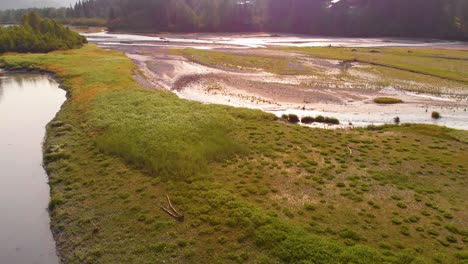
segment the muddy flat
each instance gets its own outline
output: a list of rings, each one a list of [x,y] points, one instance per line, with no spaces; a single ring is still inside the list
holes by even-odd
[[[290,35],[278,36],[264,33],[250,34],[168,34],[152,35],[112,34],[100,33],[87,34],[88,39],[103,47],[122,51],[135,62],[138,67],[134,77],[146,88],[171,90],[182,98],[204,102],[260,109],[280,115],[287,113],[295,113],[301,117],[311,115],[323,115],[337,117],[341,122],[341,126],[363,126],[371,124],[392,123],[395,117],[399,117],[401,122],[437,124],[460,129],[468,129],[468,87],[466,83],[403,70],[354,61],[317,57],[280,47],[300,48],[322,46],[340,46],[358,48],[366,47],[370,53],[380,53],[377,48],[392,47],[408,51],[409,55],[419,49],[425,52],[429,49],[465,52],[468,47],[467,43],[437,40],[379,38],[377,39],[325,38],[314,38],[298,35]],[[376,97],[393,97],[401,99],[404,103],[396,105],[380,105],[373,102]],[[468,66],[466,58],[449,57],[457,63],[458,70]],[[434,111],[440,112],[443,118],[433,120],[430,113]],[[187,49],[189,52],[176,52]]]

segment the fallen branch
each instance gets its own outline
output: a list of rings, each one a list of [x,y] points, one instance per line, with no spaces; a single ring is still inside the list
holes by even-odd
[[[183,214],[178,212],[173,206],[169,197],[169,196],[166,195],[169,205],[170,209],[165,208],[164,206],[160,206],[161,209],[169,215],[174,218],[180,222],[183,222],[184,220],[184,216]]]

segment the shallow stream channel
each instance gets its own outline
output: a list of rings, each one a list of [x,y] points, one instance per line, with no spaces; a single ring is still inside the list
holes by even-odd
[[[50,196],[48,182],[48,177],[42,165],[43,158],[42,147],[47,123],[52,120],[66,99],[66,92],[59,88],[59,84],[49,76],[43,74],[29,73],[8,73],[0,71],[0,263],[45,264],[52,264],[59,263],[55,247],[55,243],[50,228],[50,220],[47,207]]]

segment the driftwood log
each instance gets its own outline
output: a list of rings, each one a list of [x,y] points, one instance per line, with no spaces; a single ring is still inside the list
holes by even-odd
[[[175,219],[180,222],[183,222],[185,217],[184,216],[184,215],[176,210],[173,206],[169,197],[169,196],[166,195],[169,205],[169,209],[163,206],[160,206],[161,209],[169,215]]]

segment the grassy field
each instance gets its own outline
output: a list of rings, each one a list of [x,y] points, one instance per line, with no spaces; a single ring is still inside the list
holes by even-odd
[[[241,54],[202,50],[196,49],[175,49],[170,51],[174,54],[183,56],[188,59],[195,62],[206,66],[231,70],[263,70],[270,73],[284,75],[305,74],[309,74],[314,72],[312,68],[304,66],[300,61],[291,57],[287,58],[283,56],[269,56],[263,55]]]
[[[323,47],[325,48],[281,48],[284,50],[301,53],[316,58],[343,60],[353,60],[378,66],[382,66],[405,71],[427,75],[444,79],[456,81],[464,84],[468,84],[468,77],[467,73],[468,63],[468,52],[456,50],[429,49],[411,48],[335,48]]]
[[[54,72],[68,92],[68,99],[55,119],[49,124],[44,149],[44,158],[50,179],[52,228],[62,260],[66,263],[400,263],[466,263],[468,259],[468,199],[466,190],[468,182],[468,132],[426,125],[389,126],[350,130],[331,130],[313,129],[288,123],[260,111],[197,103],[179,99],[169,92],[142,89],[133,80],[134,65],[122,54],[88,45],[79,50],[30,55],[7,54],[0,57],[0,65],[10,68],[33,68]],[[162,211],[160,205],[167,206],[165,195],[169,195],[175,207],[185,214],[185,222],[177,222]]]

